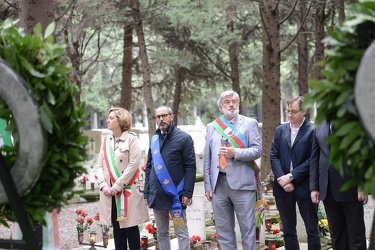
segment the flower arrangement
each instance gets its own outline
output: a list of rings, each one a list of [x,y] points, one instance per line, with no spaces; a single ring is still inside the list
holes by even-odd
[[[191,247],[194,247],[195,248],[200,246],[201,237],[199,236],[192,236],[190,239],[190,243]]]
[[[264,200],[265,199],[261,199],[257,201],[255,205],[256,215],[256,227],[260,227],[263,223],[264,219],[266,215],[269,211],[269,206],[270,208],[268,201]]]
[[[91,218],[87,218],[85,224],[85,219],[88,213],[83,210],[79,209],[80,210],[76,210],[77,218],[77,227],[76,225],[77,231],[78,233],[82,233],[87,230],[89,229],[93,222],[93,219]]]
[[[155,220],[153,219],[152,218],[151,223],[147,224],[145,228],[147,231],[148,229],[149,234],[152,234],[154,239],[156,240],[157,238],[157,229],[155,225]]]
[[[320,232],[321,237],[327,236],[327,234],[329,231],[329,226],[328,222],[327,217],[323,210],[323,205],[321,204],[319,204],[318,211],[318,224]]]
[[[329,231],[329,227],[328,220],[326,219],[320,219],[318,222],[320,234],[322,237],[327,236],[327,234]]]
[[[78,179],[78,183],[80,183],[80,185],[84,186],[84,188],[86,183],[89,179],[87,175],[84,175],[79,178]]]
[[[97,223],[98,225],[101,229],[102,235],[104,236],[108,236],[110,233],[111,226],[107,225],[102,225],[104,224]],[[97,212],[94,217],[94,221],[95,219],[98,223],[100,218],[99,212]]]

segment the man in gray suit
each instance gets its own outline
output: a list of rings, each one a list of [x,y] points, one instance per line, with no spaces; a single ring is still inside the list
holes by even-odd
[[[206,142],[204,156],[204,182],[206,198],[211,201],[214,215],[217,238],[223,250],[237,250],[237,244],[235,230],[235,213],[237,218],[240,229],[243,249],[250,250],[256,249],[255,203],[257,194],[257,188],[259,179],[258,170],[254,160],[260,158],[262,151],[259,132],[258,123],[255,119],[249,118],[239,114],[239,106],[240,100],[237,93],[230,90],[222,93],[217,102],[219,109],[224,115],[207,125],[206,132]]]

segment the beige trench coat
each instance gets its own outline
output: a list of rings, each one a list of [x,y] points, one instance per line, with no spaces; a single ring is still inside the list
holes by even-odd
[[[115,163],[122,174],[112,186],[119,191],[123,190],[123,186],[128,184],[134,176],[140,165],[141,152],[137,135],[131,132],[126,131],[121,134],[118,148],[114,152]],[[135,183],[131,187],[131,194],[128,199],[129,199],[128,216],[126,222],[120,222],[120,228],[125,228],[135,226],[149,221],[149,215],[147,206],[144,201],[143,194],[140,190],[140,184],[138,178]],[[102,144],[97,164],[97,174],[100,190],[105,186],[111,186],[110,177],[107,169],[107,165],[104,160],[104,145]],[[100,215],[100,223],[104,225],[111,225],[111,215],[112,197],[107,197],[100,191],[99,213]],[[141,170],[140,175],[143,174]]]

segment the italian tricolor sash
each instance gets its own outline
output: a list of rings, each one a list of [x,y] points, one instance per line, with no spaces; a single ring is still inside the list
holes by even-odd
[[[172,214],[174,226],[182,226],[184,225],[182,205],[180,201],[179,197],[182,193],[184,185],[184,177],[180,182],[177,187],[175,186],[162,157],[160,153],[159,135],[156,134],[152,137],[151,144],[152,160],[153,158],[155,172],[162,187],[166,194],[172,197]]]
[[[126,221],[128,213],[128,198],[131,194],[131,185],[135,182],[140,172],[139,167],[134,176],[127,186],[124,187],[123,191],[118,193],[117,200],[117,220],[121,222]],[[108,172],[110,176],[112,183],[115,183],[118,178],[120,178],[121,174],[116,165],[113,152],[111,143],[112,139],[112,134],[105,137],[103,143],[105,147],[104,150],[104,159],[106,163]]]
[[[244,136],[229,122],[226,120],[224,116],[222,116],[218,118],[212,123],[215,129],[225,138],[226,138],[230,141],[234,148],[248,148],[248,143]],[[250,161],[246,163],[254,170],[255,180],[256,178],[257,187],[256,200],[260,200],[261,198],[261,184],[260,177],[259,168],[255,162],[256,161]]]

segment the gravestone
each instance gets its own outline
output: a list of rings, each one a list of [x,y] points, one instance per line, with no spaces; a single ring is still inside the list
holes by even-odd
[[[366,239],[370,239],[372,227],[373,220],[374,220],[375,202],[374,198],[371,196],[368,197],[368,201],[364,206],[364,219],[366,230]]]
[[[87,146],[87,153],[90,155],[100,154],[99,153],[102,141],[102,133],[99,131],[90,130],[88,131],[84,131],[84,135],[88,136],[89,142]]]
[[[298,237],[298,241],[301,243],[306,243],[307,241],[307,235],[306,231],[305,224],[300,214],[299,209],[297,204],[296,206],[297,220],[297,224],[296,228]]]
[[[206,229],[205,220],[204,201],[205,197],[202,195],[194,195],[192,199],[192,203],[188,206],[186,210],[187,216],[187,223],[189,231],[190,237],[195,236],[199,236],[202,240],[207,238],[206,237]]]

